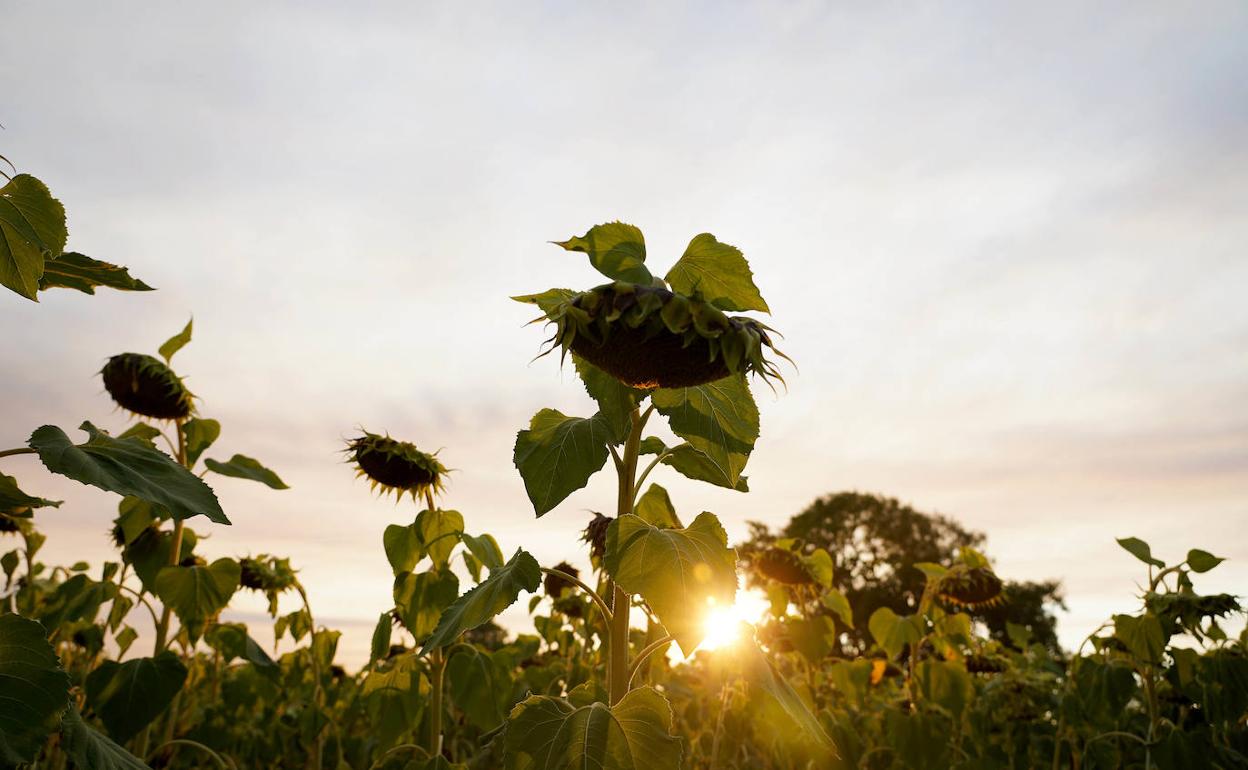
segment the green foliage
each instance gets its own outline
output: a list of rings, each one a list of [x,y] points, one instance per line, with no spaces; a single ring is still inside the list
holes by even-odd
[[[109,738],[83,722],[82,718],[75,706],[71,704],[64,713],[61,724],[61,745],[75,767],[94,770],[148,770],[148,765]]]
[[[259,482],[273,489],[281,490],[290,488],[280,478],[277,474],[267,468],[255,459],[239,454],[234,454],[229,461],[223,462],[209,458],[204,460],[206,467],[210,470],[224,476],[251,480]]]
[[[193,418],[183,423],[182,428],[185,440],[185,448],[188,466],[193,467],[203,453],[219,438],[221,430],[220,424],[217,420],[202,418]]]
[[[1152,556],[1150,546],[1144,541],[1134,537],[1119,538],[1117,541],[1120,546],[1141,561],[1155,567],[1161,568],[1165,566],[1164,562],[1157,559]]]
[[[530,696],[512,711],[505,737],[505,752],[509,770],[528,767],[560,770],[592,767],[604,770],[678,770],[682,756],[681,741],[670,734],[672,723],[671,707],[663,696],[651,688],[645,687],[628,692],[613,708],[601,703],[577,706],[566,700],[544,696]]]
[[[46,259],[44,263],[44,271],[39,281],[39,291],[51,288],[67,288],[93,295],[96,287],[103,287],[126,291],[150,291],[154,288],[131,276],[126,268],[86,256],[76,252],[66,252],[55,258]]]
[[[181,331],[167,340],[158,348],[158,352],[161,357],[165,359],[166,363],[171,363],[172,356],[191,341],[193,329],[193,319],[191,319]]]
[[[646,253],[643,234],[637,227],[619,222],[613,222],[592,227],[584,236],[574,237],[556,244],[567,250],[581,252],[588,255],[591,265],[608,278],[634,283],[649,284],[654,278],[644,264]]]
[[[66,221],[64,208],[41,181],[27,174],[17,174],[0,189],[0,283],[28,299],[34,300],[45,269],[45,260],[62,254],[67,237]]]
[[[188,670],[176,654],[165,650],[154,657],[133,659],[123,662],[105,661],[86,678],[87,699],[92,709],[102,720],[113,738],[124,743],[149,724],[169,706],[186,681]]]
[[[484,624],[515,602],[521,590],[529,592],[536,591],[541,579],[540,568],[534,557],[519,548],[506,564],[493,571],[487,579],[457,599],[442,614],[436,628],[422,646],[422,653],[453,644],[463,632]]]
[[[48,734],[53,731],[68,701],[70,678],[62,669],[53,647],[47,642],[45,629],[40,623],[11,614],[0,615],[0,680],[3,684],[4,697],[0,698],[0,762],[16,764],[32,761]]]
[[[0,472],[0,513],[12,517],[29,517],[32,509],[43,507],[60,507],[61,501],[53,501],[29,495],[24,492],[18,487],[16,479]]]
[[[155,592],[166,605],[172,608],[193,640],[201,635],[205,623],[216,616],[226,606],[238,587],[241,573],[239,563],[233,559],[221,558],[205,566],[167,566],[160,570],[155,579]]]
[[[459,583],[458,578],[446,568],[433,571],[417,573],[403,573],[395,577],[393,593],[396,608],[403,624],[417,640],[424,640],[437,626],[443,612],[457,600]]]
[[[162,507],[175,519],[184,519],[201,514],[218,523],[229,523],[213,492],[204,482],[161,452],[137,439],[116,439],[99,430],[88,421],[79,426],[90,437],[84,444],[74,445],[61,429],[49,425],[36,429],[29,439],[29,446],[37,451],[42,462],[49,471],[104,490],[136,497]]]
[[[607,445],[613,435],[609,420],[600,413],[589,419],[567,416],[554,409],[543,409],[533,416],[528,429],[518,432],[514,450],[514,464],[522,475],[528,495],[538,517],[551,510],[573,492],[584,487],[591,476],[602,468],[609,454]]]
[[[669,419],[671,429],[710,461],[717,483],[723,486],[733,487],[737,484],[759,434],[759,414],[743,375],[734,375],[706,385],[668,390],[656,390],[652,399],[657,410]]]
[[[694,237],[681,257],[665,276],[666,282],[677,292],[691,296],[696,294],[723,311],[756,311],[771,312],[754,282],[752,273],[741,251],[735,247],[720,242],[711,234],[703,233]]]

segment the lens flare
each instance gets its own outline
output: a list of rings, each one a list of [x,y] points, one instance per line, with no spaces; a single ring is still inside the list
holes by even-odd
[[[741,623],[757,624],[762,621],[769,608],[769,602],[760,591],[738,591],[733,605],[708,605],[704,627],[706,635],[697,650],[714,650],[732,646],[741,638]]]

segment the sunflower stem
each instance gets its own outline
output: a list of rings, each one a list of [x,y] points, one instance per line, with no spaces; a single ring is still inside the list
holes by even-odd
[[[612,616],[609,623],[608,666],[608,681],[609,705],[613,706],[620,701],[629,690],[629,619],[631,596],[611,580],[610,585],[612,596]],[[624,446],[619,476],[617,517],[632,514],[637,465],[642,434],[645,423],[653,409],[653,405],[643,414],[639,408],[634,408],[631,415],[631,429]]]
[[[595,591],[582,581],[568,573],[556,569],[541,567],[541,572],[556,576],[575,585],[585,591],[594,602],[602,614],[605,622],[610,625],[612,618],[612,612],[603,598]]]
[[[10,456],[24,454],[32,454],[37,453],[35,449],[27,447],[19,447],[17,448],[0,451],[0,457]]]

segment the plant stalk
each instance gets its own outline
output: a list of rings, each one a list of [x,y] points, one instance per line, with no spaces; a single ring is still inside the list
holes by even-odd
[[[429,658],[431,669],[431,703],[430,730],[428,750],[433,757],[441,756],[443,739],[442,732],[443,700],[444,678],[446,663],[446,658],[442,649],[432,651]]]
[[[608,663],[608,683],[609,705],[613,706],[620,701],[629,690],[630,671],[629,664],[629,620],[631,596],[611,580],[612,616],[609,624]],[[625,443],[618,474],[619,480],[617,508],[617,518],[632,513],[638,459],[642,433],[649,410],[643,415],[639,408],[634,408],[630,418],[631,429]]]
[[[32,454],[36,453],[36,449],[25,447],[20,447],[12,449],[0,451],[0,457],[13,456],[23,454]]]

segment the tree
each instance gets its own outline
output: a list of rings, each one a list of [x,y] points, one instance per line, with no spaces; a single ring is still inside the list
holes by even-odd
[[[949,563],[963,545],[980,549],[986,538],[982,533],[969,530],[945,515],[923,513],[893,498],[857,492],[841,492],[822,496],[788,522],[778,534],[764,524],[750,521],[750,537],[736,548],[747,561],[780,538],[800,539],[807,554],[821,547],[831,555],[834,567],[833,586],[845,594],[853,610],[855,625],[841,636],[838,653],[859,654],[872,644],[866,621],[877,608],[887,607],[902,615],[916,610],[926,577],[912,565],[919,562]],[[1055,618],[1047,607],[1061,602],[1059,583],[1053,581],[1042,583],[1006,583],[1007,605],[979,613],[993,637],[1007,642],[1006,621],[1028,626],[1034,640],[1056,649]],[[760,580],[751,573],[750,581]]]

